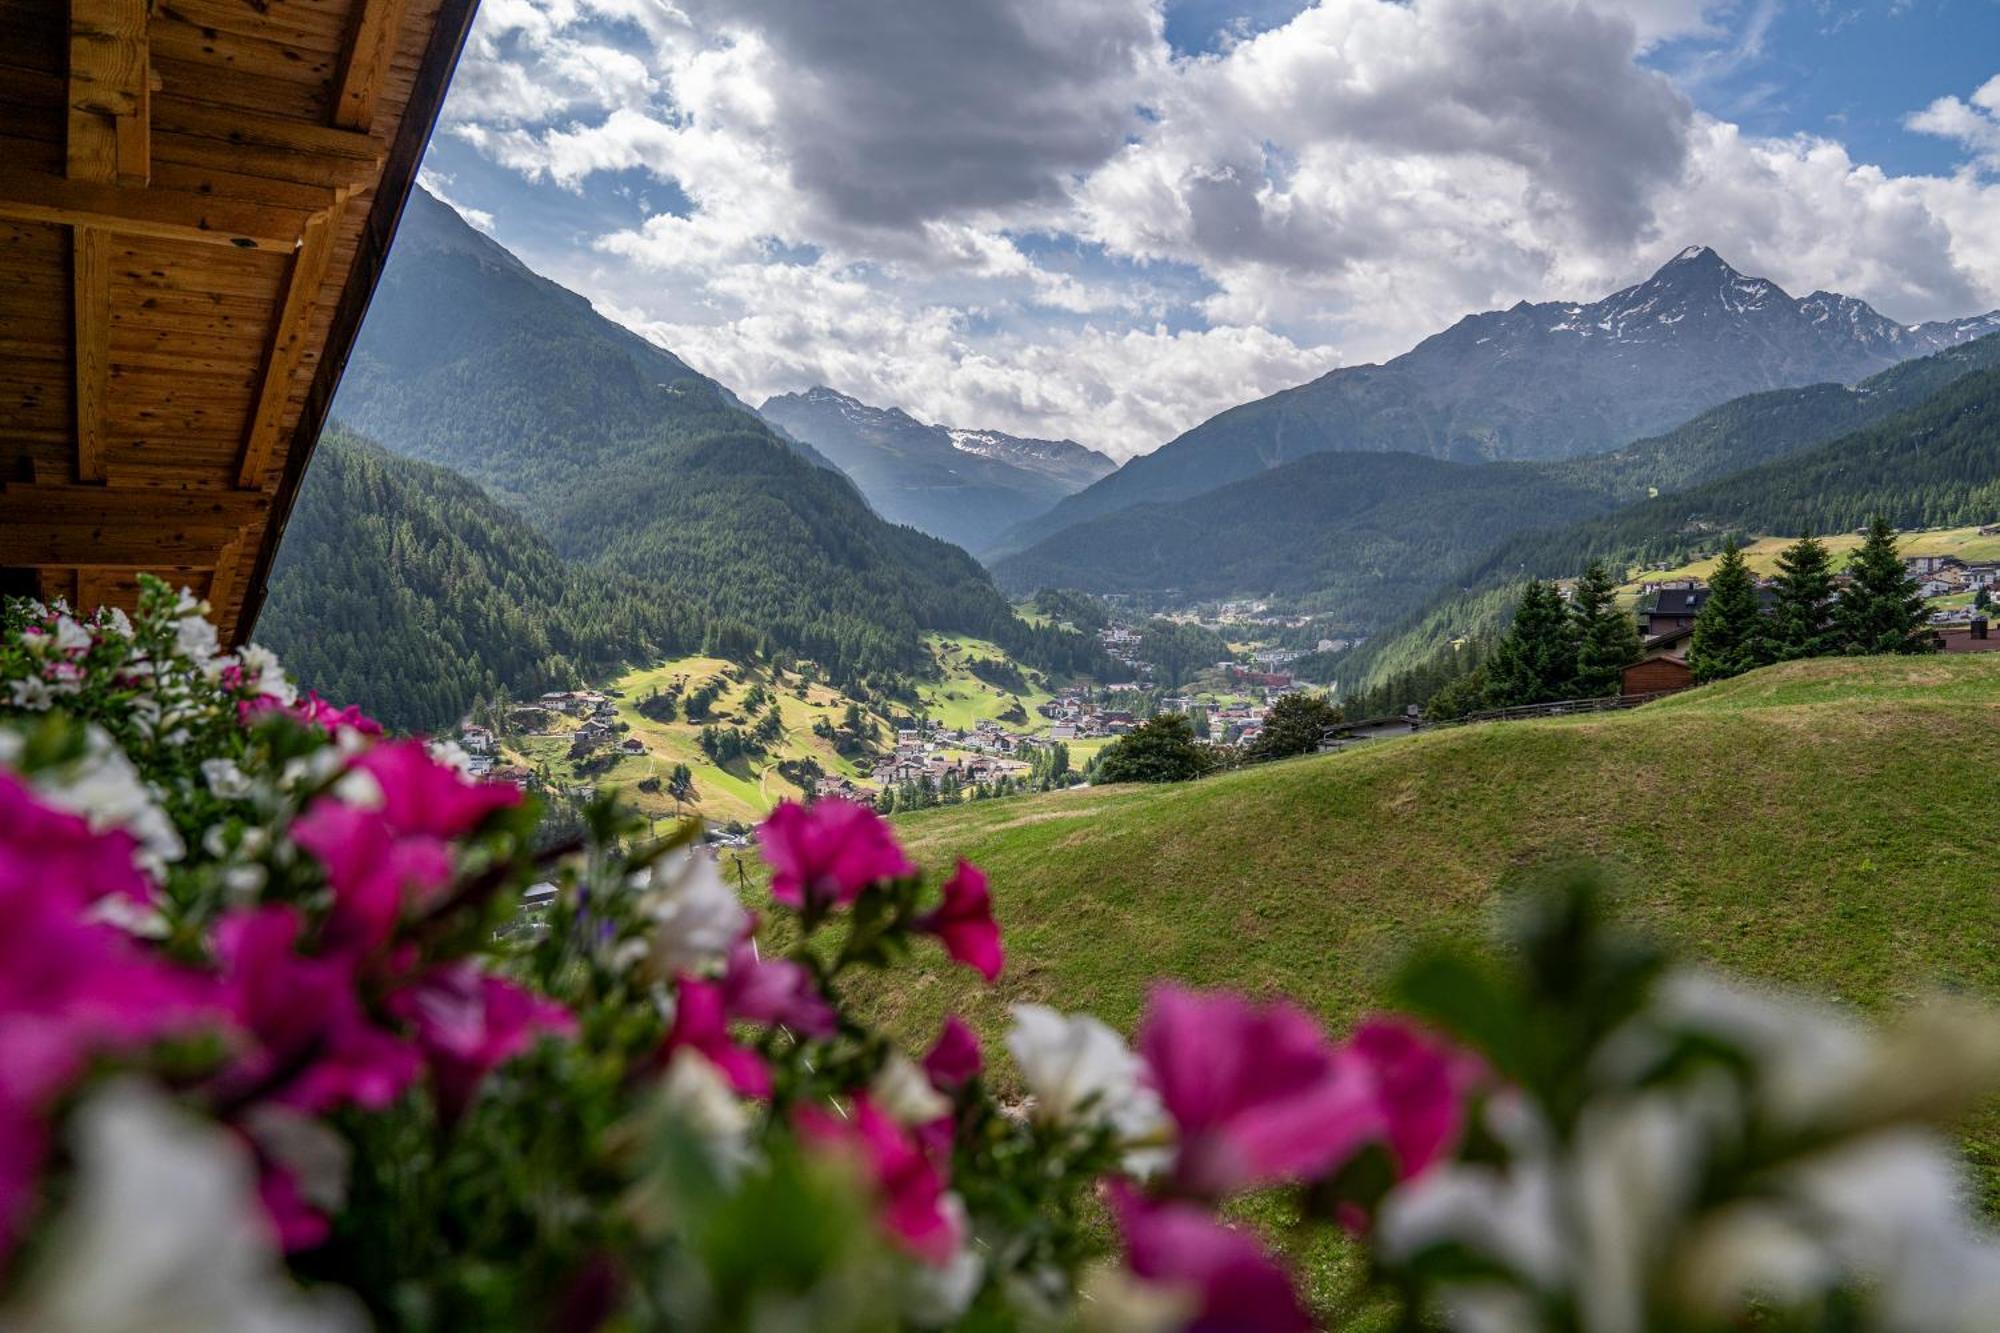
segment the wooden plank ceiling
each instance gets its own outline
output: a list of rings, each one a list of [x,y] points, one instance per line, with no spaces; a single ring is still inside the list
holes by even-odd
[[[470,22],[474,0],[0,0],[0,581],[0,589],[130,607],[139,572],[153,572],[209,598],[230,641],[248,636],[278,540]]]

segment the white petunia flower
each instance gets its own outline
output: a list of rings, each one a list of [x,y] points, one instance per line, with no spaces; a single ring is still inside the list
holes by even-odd
[[[212,794],[223,800],[237,800],[248,796],[252,789],[251,781],[234,762],[226,758],[214,758],[202,761],[200,768],[205,782]]]
[[[382,808],[385,801],[385,795],[378,781],[371,772],[361,769],[351,769],[332,785],[332,794],[344,803],[357,809],[374,810]]]
[[[1034,1098],[1033,1115],[1048,1123],[1073,1123],[1082,1118],[1111,1126],[1127,1144],[1158,1144],[1167,1134],[1167,1121],[1156,1094],[1142,1082],[1144,1064],[1107,1025],[1089,1015],[1066,1016],[1044,1005],[1024,1004],[1013,1007],[1014,1025],[1006,1041]],[[1127,1155],[1127,1169],[1142,1174],[1159,1166],[1165,1157],[1157,1147]]]
[[[35,711],[45,711],[52,707],[57,692],[48,683],[40,678],[31,676],[10,681],[10,701],[13,708]]]
[[[749,915],[722,877],[715,859],[695,847],[664,856],[633,882],[641,894],[640,913],[652,926],[647,963],[649,974],[662,979],[684,971],[693,971],[720,962],[749,925]]]
[[[52,1333],[358,1333],[367,1323],[351,1299],[329,1288],[305,1293],[290,1280],[269,1238],[248,1154],[227,1132],[188,1116],[144,1083],[125,1081],[106,1086],[78,1111],[74,1124],[79,1171],[75,1189],[36,1270],[27,1274],[16,1303],[0,1310],[0,1328]]]
[[[87,652],[95,642],[90,632],[71,617],[65,615],[58,618],[54,645],[58,651],[67,654],[79,654]]]
[[[198,609],[197,612],[183,617],[176,623],[175,642],[177,651],[205,671],[220,657],[218,636],[214,624]]]
[[[912,1262],[905,1271],[903,1313],[918,1327],[941,1328],[953,1325],[964,1316],[985,1279],[986,1263],[979,1249],[964,1244],[943,1266]],[[970,1233],[965,1206],[958,1194],[947,1192],[940,1200],[941,1209],[951,1218],[961,1236]]]
[[[749,1162],[750,1113],[713,1063],[692,1048],[683,1047],[674,1053],[661,1080],[658,1094],[660,1111],[702,1142],[725,1175],[733,1175]]]
[[[244,647],[238,655],[245,678],[253,684],[258,693],[288,707],[295,703],[297,698],[297,688],[287,679],[275,652],[253,643]]]
[[[933,1122],[951,1111],[951,1102],[937,1091],[921,1068],[900,1051],[892,1051],[870,1084],[870,1097],[887,1116],[903,1125],[917,1125]]]

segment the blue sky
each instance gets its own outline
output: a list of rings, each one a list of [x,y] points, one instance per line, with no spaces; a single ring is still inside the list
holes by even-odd
[[[426,181],[530,263],[753,400],[818,382],[937,421],[1073,437],[1120,455],[1148,450],[1218,410],[1348,363],[1390,356],[1462,314],[1523,299],[1588,298],[1642,277],[1688,242],[1792,288],[1845,290],[1911,322],[2000,305],[2000,0],[953,0],[847,0],[837,7],[748,0],[486,0],[426,169]]]

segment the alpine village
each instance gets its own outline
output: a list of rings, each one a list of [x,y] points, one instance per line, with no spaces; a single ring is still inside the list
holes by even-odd
[[[27,1333],[924,1329],[1396,1333],[2000,1333],[2000,50],[2000,12],[1977,0],[1871,6],[1603,0],[740,0],[0,0],[0,1329]]]

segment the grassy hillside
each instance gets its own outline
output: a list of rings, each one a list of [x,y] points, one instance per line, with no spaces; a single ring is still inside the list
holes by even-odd
[[[636,737],[646,745],[646,755],[618,757],[606,767],[581,775],[566,757],[579,719],[559,717],[545,734],[513,734],[506,742],[511,755],[532,768],[545,768],[557,784],[619,787],[635,806],[653,817],[672,816],[676,805],[663,787],[676,762],[690,765],[697,797],[689,808],[718,823],[756,821],[782,799],[798,799],[802,792],[777,770],[780,762],[812,758],[827,773],[864,778],[863,770],[812,729],[817,719],[838,727],[849,700],[841,691],[820,683],[804,684],[793,674],[778,680],[768,668],[744,665],[713,657],[690,656],[628,673],[611,683],[620,721],[630,727],[620,738]],[[703,726],[751,726],[744,700],[758,685],[775,697],[785,728],[784,737],[764,754],[718,766],[703,753],[698,739]],[[677,678],[689,689],[714,680],[722,687],[706,718],[691,722],[678,712],[673,722],[656,721],[640,712],[640,705],[652,692],[664,692]],[[658,777],[662,791],[641,791],[640,782]]]
[[[1902,532],[1898,537],[1899,548],[1906,557],[1926,555],[1951,555],[1970,562],[2000,560],[2000,536],[1982,535],[1979,525],[1950,528]],[[1775,574],[1779,554],[1797,539],[1790,537],[1762,537],[1744,546],[1745,562],[1758,574]],[[1633,587],[1642,581],[1685,577],[1708,578],[1720,554],[1681,563],[1665,570],[1653,571],[1632,580]],[[1857,532],[1831,534],[1821,539],[1841,564],[1864,540]]]
[[[1154,978],[1292,994],[1336,1024],[1367,1010],[1400,954],[1423,936],[1485,933],[1509,882],[1549,859],[1587,857],[1607,863],[1624,879],[1632,916],[1702,959],[1872,1010],[1951,987],[2000,999],[2000,898],[1989,848],[2000,783],[1988,749],[2000,716],[2000,658],[1825,660],[1775,667],[1624,714],[1445,730],[1338,754],[1273,764],[1179,787],[1091,789],[914,814],[897,822],[927,866],[967,855],[989,871],[1009,946],[1009,971],[991,992],[948,970],[880,997],[889,1016],[913,1036],[931,1031],[946,1007],[964,1007],[990,1040],[1004,1030],[1006,1005],[1026,999],[1091,1009],[1129,1028]],[[2000,1200],[2000,1111],[1971,1127],[1992,1202]]]
[[[663,788],[676,763],[689,765],[697,798],[683,808],[718,823],[757,821],[781,800],[800,798],[801,788],[780,771],[780,764],[811,759],[826,773],[866,781],[873,766],[865,752],[842,753],[833,741],[814,732],[815,721],[839,730],[853,695],[837,686],[757,664],[745,664],[714,656],[690,655],[631,671],[605,683],[627,728],[618,738],[636,737],[647,747],[646,755],[620,756],[581,769],[567,758],[580,719],[557,715],[543,734],[516,733],[506,737],[507,758],[545,772],[558,786],[616,786],[643,812],[662,819],[676,813],[676,804]],[[1045,673],[1022,667],[991,641],[933,634],[926,641],[936,672],[917,687],[917,700],[871,701],[862,711],[878,730],[878,750],[893,743],[891,716],[919,712],[953,729],[970,729],[979,719],[995,719],[1012,732],[1040,733],[1051,725],[1034,710],[1051,696]],[[764,752],[717,765],[702,750],[699,737],[704,726],[751,728],[764,712],[751,716],[745,702],[758,686],[777,702],[785,735]],[[648,717],[640,708],[649,696],[680,685],[682,695],[712,680],[720,689],[706,717],[691,722],[679,708],[671,722]],[[1076,742],[1070,747],[1080,767],[1102,742]],[[1016,673],[1026,688],[1018,691],[993,681]],[[641,790],[640,782],[658,777],[660,791]]]

